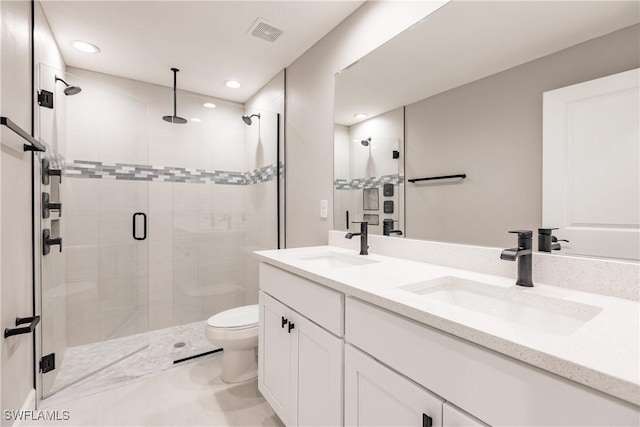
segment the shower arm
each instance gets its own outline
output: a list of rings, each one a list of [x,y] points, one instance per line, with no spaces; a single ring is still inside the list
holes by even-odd
[[[176,88],[177,84],[177,75],[178,69],[174,68],[170,69],[172,70],[174,74],[173,83],[173,99],[174,113],[174,117],[177,116],[177,92]]]

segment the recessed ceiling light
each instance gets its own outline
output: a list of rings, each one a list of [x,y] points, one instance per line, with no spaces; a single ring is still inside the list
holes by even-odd
[[[197,118],[191,118],[191,121],[194,122],[201,122],[201,119]]]
[[[224,82],[225,86],[226,86],[229,88],[234,88],[232,89],[240,88],[241,86],[241,85],[238,81],[232,80],[228,80]]]
[[[358,119],[362,119],[367,117],[368,115],[364,113],[358,113],[354,115],[354,118]]]
[[[216,106],[214,103],[212,103],[208,102],[203,104],[204,107],[212,109],[217,107]]]
[[[82,52],[87,53],[92,53],[90,54],[99,53],[100,49],[96,46],[90,43],[84,41],[78,40],[76,40],[72,42],[72,46],[76,49]]]

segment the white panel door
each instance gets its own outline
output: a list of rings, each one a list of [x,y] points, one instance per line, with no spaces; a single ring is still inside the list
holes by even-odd
[[[396,427],[405,426],[420,427],[435,426],[442,426],[442,408],[443,400],[417,385],[405,377],[393,371],[348,344],[345,350],[345,426],[392,426]]]
[[[544,93],[543,130],[543,227],[558,227],[557,237],[571,241],[562,245],[562,253],[591,255],[627,259],[639,259],[640,253],[640,71],[636,69]]]
[[[291,329],[292,366],[291,383],[292,396],[291,401],[291,425],[306,426],[343,426],[343,368],[342,370],[344,342],[340,339],[295,312],[292,312],[293,329]]]
[[[260,290],[259,295],[260,323],[259,328],[259,379],[258,384],[259,390],[286,426],[290,424],[288,418],[290,410],[290,382],[291,342],[287,327],[287,323],[289,319],[289,309],[285,306]]]

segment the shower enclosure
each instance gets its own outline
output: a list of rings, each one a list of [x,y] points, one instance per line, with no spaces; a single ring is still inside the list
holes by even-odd
[[[41,374],[39,397],[45,398],[86,378],[129,377],[149,373],[216,349],[203,336],[207,318],[226,309],[257,302],[257,263],[250,254],[257,249],[276,248],[278,232],[277,213],[279,114],[260,111],[245,111],[245,106],[193,94],[179,93],[178,104],[182,116],[190,118],[187,124],[167,123],[161,119],[171,107],[171,89],[78,69],[58,70],[39,65],[39,89],[53,93],[54,108],[39,107],[39,138],[49,145],[46,162],[50,170],[62,169],[61,181],[41,167],[36,176],[36,198],[42,202],[41,194],[48,193],[49,200],[63,206],[46,217],[36,215],[36,232],[47,229],[52,238],[62,238],[61,252],[56,245],[47,254],[40,250],[42,331],[40,343],[42,357],[55,353],[55,369]],[[56,76],[83,90],[67,96]],[[242,120],[242,115],[259,113],[261,118],[248,125]],[[218,107],[211,109],[202,106],[213,101]]]

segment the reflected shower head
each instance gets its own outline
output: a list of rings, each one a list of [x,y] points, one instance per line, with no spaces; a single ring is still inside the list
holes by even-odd
[[[252,115],[243,115],[242,118],[245,124],[250,125],[252,124],[252,117],[258,117],[256,118],[260,119],[260,114],[254,114]]]
[[[369,145],[371,141],[371,137],[368,138],[360,141],[361,144],[366,147],[369,146]]]
[[[66,81],[56,76],[55,77],[55,82],[59,81],[63,82],[66,87],[65,86],[64,93],[67,97],[68,96],[74,95],[80,93],[82,89],[78,86],[69,85]]]

